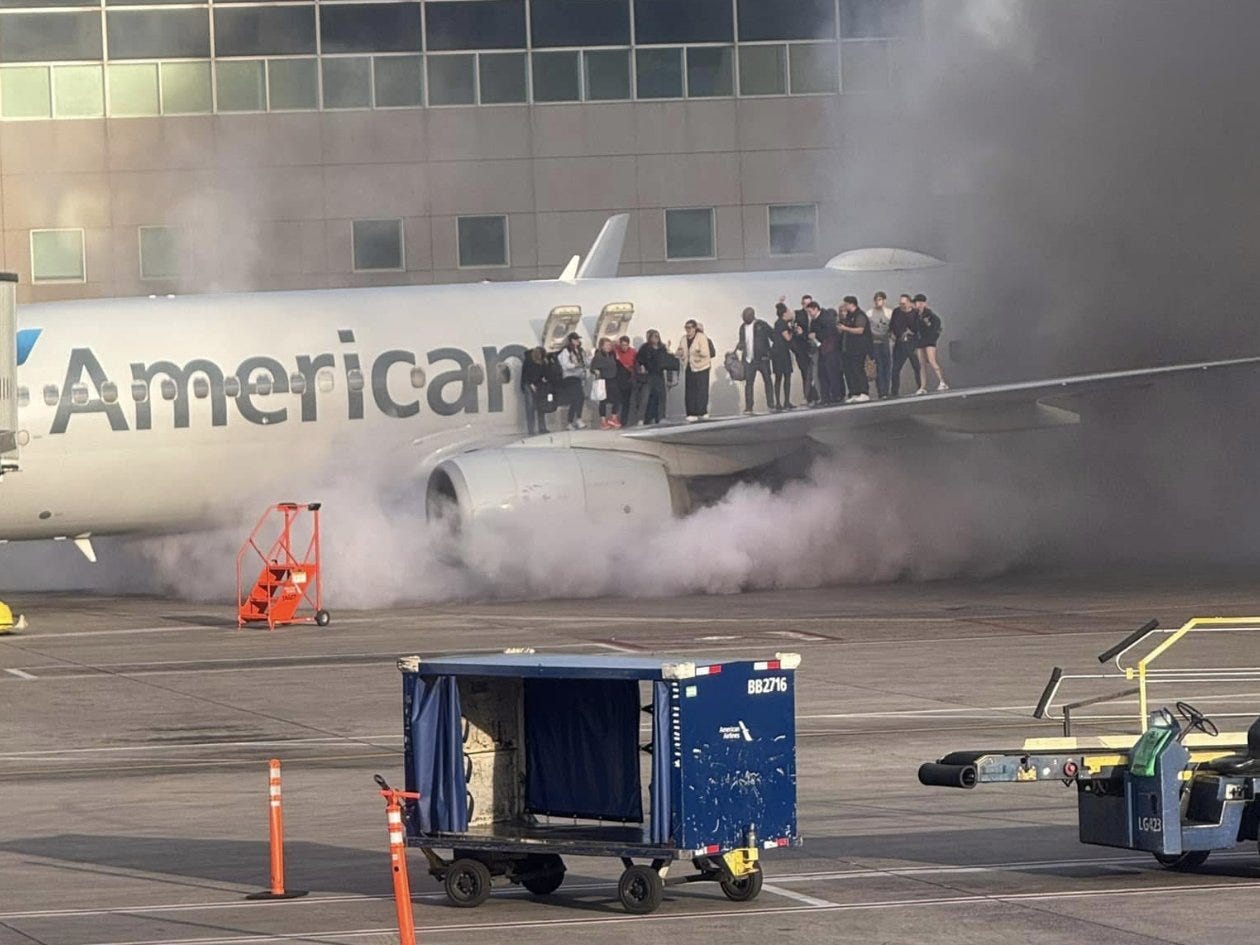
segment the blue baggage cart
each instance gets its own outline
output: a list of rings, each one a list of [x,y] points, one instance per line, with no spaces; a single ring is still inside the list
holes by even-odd
[[[420,848],[453,905],[471,907],[484,903],[497,876],[539,895],[551,894],[564,882],[566,855],[619,857],[623,867],[617,892],[627,911],[643,915],[660,906],[665,882],[713,881],[733,901],[751,901],[762,888],[761,852],[797,844],[794,692],[795,653],[764,660],[706,661],[649,657],[538,654],[525,652],[398,660],[403,679],[405,782],[420,799],[408,801],[405,816],[409,845]],[[683,876],[667,876],[676,861],[689,861],[694,869]]]

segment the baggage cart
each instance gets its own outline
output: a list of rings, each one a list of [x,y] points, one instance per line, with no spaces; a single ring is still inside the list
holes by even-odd
[[[618,897],[629,913],[646,914],[660,906],[667,878],[670,883],[712,881],[733,901],[751,901],[762,888],[761,852],[797,844],[794,675],[800,657],[782,653],[769,660],[699,661],[649,657],[511,653],[402,659],[406,791],[420,794],[406,803],[407,844],[420,848],[452,904],[470,908],[484,902],[496,877],[521,885],[539,897],[556,891],[564,881],[566,856],[616,857],[622,863]],[[670,877],[671,865],[689,861],[693,871]]]

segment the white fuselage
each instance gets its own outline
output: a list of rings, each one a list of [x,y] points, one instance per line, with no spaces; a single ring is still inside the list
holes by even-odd
[[[626,333],[639,345],[650,327],[676,345],[687,317],[701,321],[720,352],[734,349],[742,307],[753,304],[759,317],[773,318],[774,301],[784,294],[794,308],[805,291],[833,307],[845,293],[868,301],[874,289],[931,291],[932,273],[844,273],[825,269],[752,273],[322,290],[53,303],[24,306],[18,313],[18,329],[41,330],[17,374],[30,399],[19,411],[20,470],[0,480],[0,539],[11,540],[173,530],[239,518],[243,506],[252,514],[259,501],[292,498],[317,472],[396,467],[399,475],[415,475],[438,455],[469,445],[518,435],[523,429],[516,347],[537,346],[548,313],[557,306],[580,305],[586,346],[604,305],[631,302],[636,311]]]

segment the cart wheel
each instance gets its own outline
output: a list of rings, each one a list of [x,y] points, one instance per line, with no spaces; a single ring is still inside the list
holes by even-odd
[[[322,609],[316,611],[314,617],[314,621],[317,626],[324,627],[329,625],[331,618],[329,611]]]
[[[720,879],[720,886],[725,896],[730,900],[736,902],[750,901],[756,898],[762,889],[763,881],[763,875],[759,867],[755,871],[742,877],[734,878],[724,877]]]
[[[562,858],[557,855],[542,855],[529,857],[523,866],[530,876],[521,880],[521,885],[532,894],[539,896],[546,896],[557,890],[563,883],[566,870]]]
[[[455,859],[447,870],[444,880],[445,891],[450,902],[457,907],[468,908],[479,906],[488,898],[491,887],[491,875],[487,866],[480,861],[467,858]]]
[[[640,865],[631,865],[625,869],[619,881],[618,892],[620,900],[627,911],[637,915],[649,914],[657,909],[663,900],[664,884],[660,874],[652,867]]]
[[[1189,871],[1197,869],[1208,859],[1210,851],[1190,851],[1175,855],[1155,853],[1154,856],[1158,863],[1166,869],[1176,871]]]

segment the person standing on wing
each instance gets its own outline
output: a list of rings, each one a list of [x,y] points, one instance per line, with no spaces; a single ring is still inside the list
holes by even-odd
[[[930,379],[930,373],[935,373],[938,382],[937,391],[947,391],[949,388],[944,378],[937,359],[937,347],[942,328],[941,320],[927,305],[927,296],[921,293],[914,297],[914,304],[918,318],[918,346],[922,362],[922,375],[919,389],[915,393],[924,394]]]

